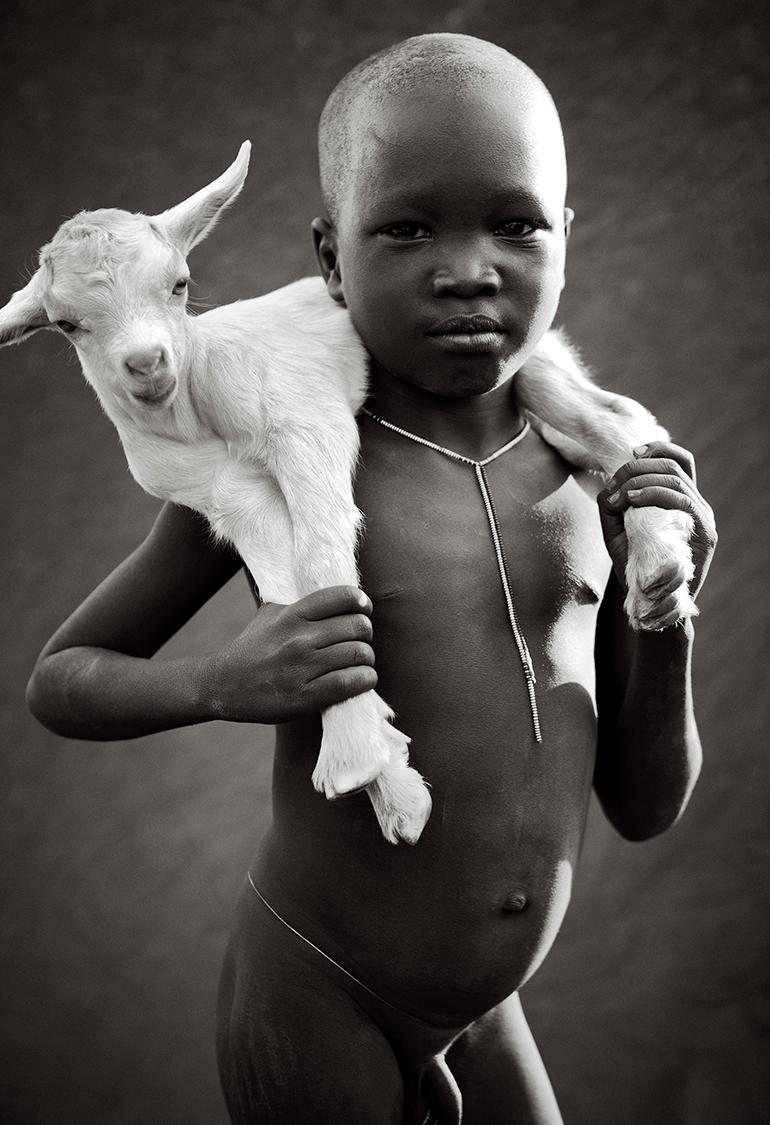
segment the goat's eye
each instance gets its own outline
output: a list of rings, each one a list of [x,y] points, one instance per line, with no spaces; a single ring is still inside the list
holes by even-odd
[[[181,295],[186,291],[188,283],[188,279],[184,278],[179,278],[176,282],[173,287],[172,292],[175,295]]]
[[[57,327],[66,334],[69,335],[77,331],[78,326],[70,321],[64,320],[55,321]]]

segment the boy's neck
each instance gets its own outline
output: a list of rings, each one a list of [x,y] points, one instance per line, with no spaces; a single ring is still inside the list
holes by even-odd
[[[484,459],[515,436],[524,425],[524,417],[515,399],[511,379],[484,394],[458,398],[438,395],[395,378],[373,364],[370,382],[370,392],[366,404],[368,410],[389,422],[430,441],[475,460]]]

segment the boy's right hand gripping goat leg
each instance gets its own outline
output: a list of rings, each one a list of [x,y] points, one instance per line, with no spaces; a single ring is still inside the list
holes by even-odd
[[[374,688],[377,682],[372,646],[371,601],[361,590],[346,585],[317,590],[291,605],[264,603],[242,633],[208,661],[204,687],[214,713],[230,721],[278,723],[313,713]]]

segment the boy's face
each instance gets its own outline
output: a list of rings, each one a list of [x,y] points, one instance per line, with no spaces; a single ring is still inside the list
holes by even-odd
[[[341,209],[338,226],[326,235],[326,263],[337,262],[329,284],[333,297],[344,302],[371,356],[374,376],[382,369],[393,377],[436,394],[457,397],[484,394],[511,376],[525,361],[553,320],[564,281],[565,232],[563,148],[554,113],[523,108],[515,94],[492,85],[481,97],[454,92],[398,95],[362,127],[360,160]]]

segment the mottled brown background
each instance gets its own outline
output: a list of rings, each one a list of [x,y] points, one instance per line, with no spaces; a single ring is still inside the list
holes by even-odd
[[[698,456],[702,486],[717,510],[722,539],[697,630],[696,691],[707,764],[684,823],[646,845],[624,844],[593,810],[573,906],[551,957],[525,992],[525,1002],[570,1125],[751,1125],[768,1120],[768,842],[768,758],[764,703],[767,653],[766,337],[762,317],[767,301],[767,23],[764,4],[601,0],[410,0],[370,5],[352,0],[238,3],[6,0],[1,18],[0,296],[13,292],[62,218],[87,205],[161,210],[219,173],[247,135],[255,143],[251,175],[238,207],[193,258],[198,295],[215,303],[268,290],[313,269],[307,223],[317,209],[313,129],[322,101],[338,77],[361,56],[409,34],[438,29],[472,32],[514,49],[544,76],[562,109],[571,162],[571,201],[578,214],[561,317],[607,384],[641,397]],[[109,746],[62,741],[36,725],[24,709],[23,688],[36,653],[59,621],[146,533],[157,507],[128,477],[120,448],[60,337],[44,334],[0,357],[3,504],[2,685],[2,866],[0,1120],[6,1124],[223,1125],[212,1047],[214,991],[232,902],[267,813],[271,731],[215,725]],[[242,579],[233,583],[170,647],[175,651],[204,650],[238,629],[252,609]]]

